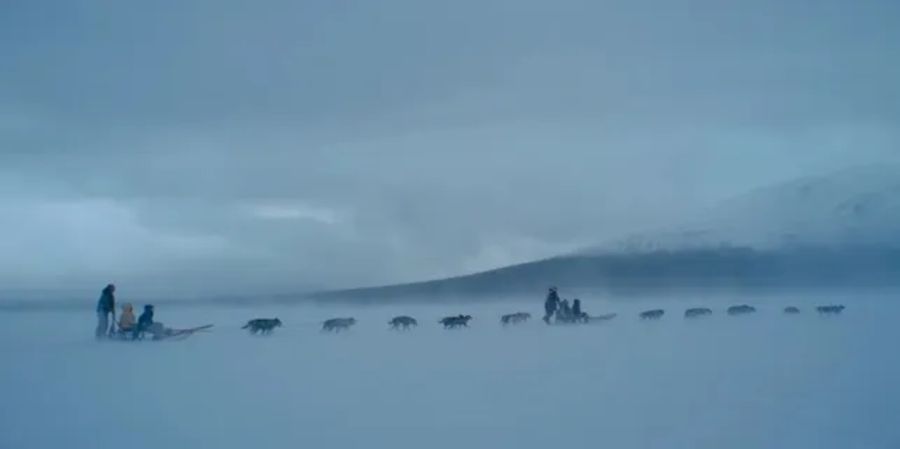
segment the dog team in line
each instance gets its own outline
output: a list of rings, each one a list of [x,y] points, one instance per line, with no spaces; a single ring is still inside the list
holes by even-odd
[[[548,324],[577,324],[606,321],[616,317],[615,313],[593,316],[581,310],[581,300],[575,298],[570,305],[567,299],[559,299],[556,287],[550,287],[545,303],[545,314],[542,320]],[[283,325],[279,318],[257,318],[249,321],[243,328],[254,334],[269,334],[276,328]],[[352,318],[335,318],[323,321],[322,332],[338,332],[350,329],[358,321]],[[467,327],[472,315],[459,315],[443,317],[438,321],[446,330]],[[402,315],[393,318],[387,323],[390,330],[408,330],[418,326],[418,322],[414,317]],[[500,316],[500,324],[504,326],[526,323],[532,315],[526,312],[517,312]],[[728,315],[743,315],[757,312],[755,307],[744,304],[729,307],[726,311]],[[714,312],[708,308],[689,308],[684,311],[684,318],[697,318],[710,315]],[[638,313],[641,320],[654,320],[662,318],[665,313],[665,309],[653,309]],[[843,305],[816,306],[818,314],[829,315],[839,314],[845,309]],[[799,314],[801,309],[789,305],[782,310],[786,314]]]
[[[141,339],[145,333],[150,333],[156,339],[183,337],[200,330],[205,330],[213,326],[209,325],[188,329],[170,329],[154,321],[154,305],[146,304],[140,318],[135,319],[132,304],[124,304],[118,322],[115,313],[115,285],[109,284],[103,290],[97,305],[98,323],[96,329],[96,338],[111,338],[123,340],[134,340]],[[580,324],[607,321],[617,317],[615,313],[593,316],[582,310],[581,301],[575,298],[570,305],[568,300],[560,298],[556,287],[550,287],[544,304],[545,314],[542,320],[547,324]],[[256,318],[247,322],[242,328],[253,334],[270,334],[274,329],[284,325],[279,318]],[[328,319],[322,323],[322,332],[339,332],[350,329],[357,321],[354,317]],[[472,319],[471,315],[459,315],[443,317],[438,322],[446,329],[466,328]],[[396,330],[408,330],[418,326],[418,320],[406,315],[393,317],[388,323],[389,329]],[[527,322],[531,318],[531,314],[526,312],[517,312],[500,316],[500,324],[504,326],[515,325]],[[728,315],[742,315],[755,313],[756,309],[752,306],[744,304],[729,307],[726,311]],[[684,311],[684,318],[697,318],[710,315],[714,312],[708,308],[690,308]],[[843,305],[816,306],[817,313],[825,315],[838,315],[845,309]],[[641,312],[638,316],[643,320],[657,320],[665,315],[665,309],[654,309]],[[799,314],[801,309],[789,305],[782,310],[786,314]]]

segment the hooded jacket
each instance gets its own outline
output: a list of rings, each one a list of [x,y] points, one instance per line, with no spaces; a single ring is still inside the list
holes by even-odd
[[[557,293],[556,289],[550,289],[545,302],[545,311],[549,314],[551,314],[559,308],[560,303],[560,299]]]
[[[133,329],[136,323],[135,316],[133,312],[133,306],[127,303],[123,305],[118,325],[120,330],[127,331]]]
[[[154,315],[154,310],[152,305],[146,305],[143,312],[139,317],[138,326],[140,330],[145,330],[150,327],[153,323]]]
[[[114,288],[112,285],[108,285],[103,289],[100,297],[97,304],[97,313],[113,313],[115,308]]]

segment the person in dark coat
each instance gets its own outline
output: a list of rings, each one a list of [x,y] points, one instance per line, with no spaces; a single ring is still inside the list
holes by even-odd
[[[547,297],[545,301],[545,315],[542,319],[548,324],[550,323],[550,319],[554,314],[559,306],[560,302],[556,287],[550,287]]]
[[[97,339],[105,338],[110,332],[110,324],[115,324],[115,285],[109,284],[103,289],[97,304],[96,310],[98,319],[98,323],[95,331],[95,335]]]
[[[143,333],[153,325],[154,321],[154,306],[149,304],[144,306],[144,310],[138,319],[137,325],[134,328],[132,339],[137,339],[141,337]]]
[[[587,321],[587,313],[582,312],[580,299],[573,299],[572,311],[573,319],[577,321]]]

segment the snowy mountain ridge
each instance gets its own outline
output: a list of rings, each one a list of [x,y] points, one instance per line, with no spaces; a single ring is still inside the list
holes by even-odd
[[[760,189],[724,202],[693,222],[658,232],[639,233],[587,250],[462,276],[412,283],[318,293],[309,297],[322,300],[394,301],[402,299],[498,297],[531,294],[552,285],[612,295],[631,295],[705,291],[740,293],[782,290],[823,289],[827,291],[896,288],[900,285],[900,166],[883,166],[848,170],[827,176],[806,178]]]
[[[673,228],[652,232],[638,233],[581,251],[577,254],[620,253],[643,253],[657,251],[743,247],[765,250],[798,247],[848,247],[863,246],[900,247],[900,166],[879,166],[850,169],[826,176],[804,178],[756,190],[724,202],[695,221]]]

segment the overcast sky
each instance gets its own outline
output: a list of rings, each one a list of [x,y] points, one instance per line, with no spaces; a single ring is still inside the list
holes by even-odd
[[[136,296],[158,292],[187,295],[283,291],[378,284],[459,274],[566,252],[638,230],[673,224],[721,200],[759,186],[856,165],[897,161],[900,134],[900,3],[895,0],[624,1],[531,0],[193,1],[10,1],[0,7],[0,289],[98,288],[112,280],[122,292]]]

